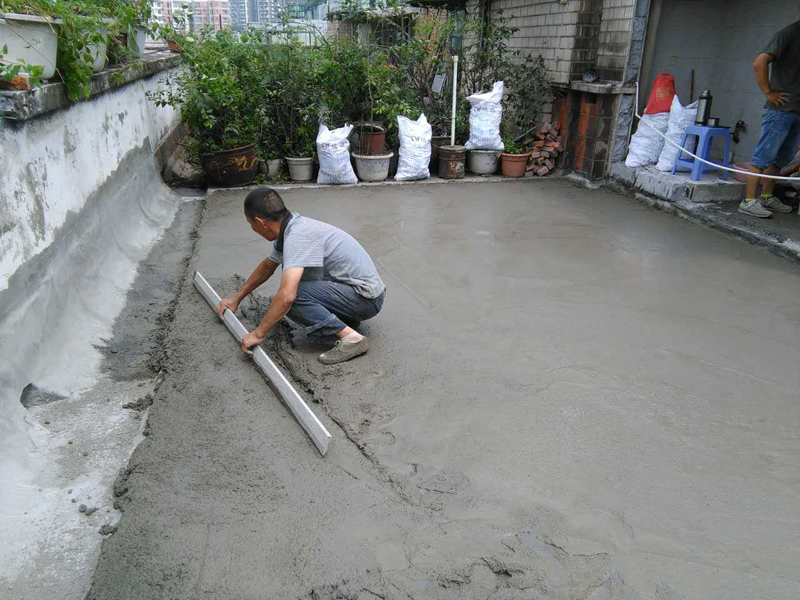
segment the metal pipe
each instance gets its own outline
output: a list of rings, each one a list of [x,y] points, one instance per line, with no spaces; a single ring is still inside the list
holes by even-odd
[[[451,131],[451,145],[455,145],[456,118],[457,102],[458,55],[453,55],[453,70],[452,93],[452,108]]]

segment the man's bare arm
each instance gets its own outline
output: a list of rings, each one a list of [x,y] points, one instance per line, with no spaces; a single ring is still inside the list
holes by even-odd
[[[265,282],[273,275],[279,264],[269,259],[264,259],[256,268],[243,286],[237,293],[222,300],[217,308],[217,312],[221,319],[226,308],[235,313],[240,303],[246,296]]]
[[[304,271],[303,267],[295,267],[284,271],[281,280],[280,286],[260,324],[255,330],[244,337],[242,343],[242,351],[249,355],[253,354],[250,348],[261,343],[273,326],[281,320],[290,310],[296,298],[297,290]]]
[[[784,91],[773,91],[770,86],[769,79],[769,64],[776,58],[772,55],[767,53],[760,53],[756,58],[753,64],[755,75],[755,79],[760,89],[769,102],[777,106],[781,106],[787,99],[790,94]]]

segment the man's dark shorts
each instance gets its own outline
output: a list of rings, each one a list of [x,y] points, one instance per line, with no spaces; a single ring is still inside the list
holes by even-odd
[[[762,121],[762,133],[754,153],[752,164],[760,169],[765,169],[773,165],[782,169],[791,163],[796,153],[800,138],[800,114],[771,109],[765,109]]]

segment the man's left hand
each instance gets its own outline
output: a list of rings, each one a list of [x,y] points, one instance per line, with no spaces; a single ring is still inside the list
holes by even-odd
[[[263,336],[260,336],[254,331],[244,336],[241,346],[242,351],[248,356],[252,356],[253,352],[251,348],[259,345],[263,342],[264,338]]]

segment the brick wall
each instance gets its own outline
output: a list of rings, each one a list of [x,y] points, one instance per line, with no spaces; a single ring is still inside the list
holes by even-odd
[[[636,0],[602,0],[602,18],[600,24],[597,59],[597,74],[600,79],[618,81],[622,81],[627,59],[632,21],[634,17]]]
[[[490,5],[490,18],[497,18],[502,12],[510,26],[519,30],[510,43],[511,48],[542,55],[550,67],[554,83],[565,84],[572,80],[580,79],[589,68],[595,67],[599,78],[620,81],[623,75],[630,38],[631,25],[637,0],[519,0],[493,0]],[[479,10],[477,2],[468,2],[467,11]]]

